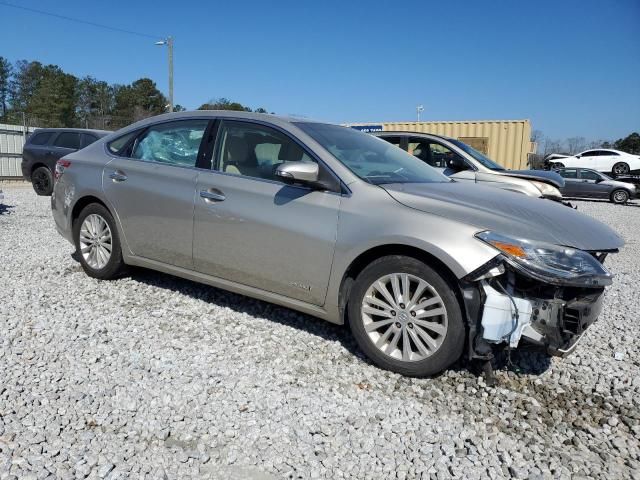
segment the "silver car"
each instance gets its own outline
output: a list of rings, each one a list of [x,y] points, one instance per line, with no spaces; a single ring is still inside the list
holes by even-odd
[[[407,375],[421,376],[438,373],[460,358],[489,360],[496,349],[531,343],[551,354],[566,354],[600,313],[604,290],[613,280],[602,261],[624,244],[618,235],[606,226],[564,206],[497,189],[455,182],[417,158],[371,135],[334,125],[250,113],[205,111],[168,114],[138,122],[58,161],[52,207],[57,230],[74,245],[86,274],[102,280],[120,276],[128,264],[150,268],[278,304],[339,324],[348,323],[359,346],[378,366]]]
[[[416,132],[402,132],[386,131],[373,133],[377,137],[381,138],[407,151],[433,167],[441,170],[443,174],[457,181],[478,183],[535,197],[550,199],[556,201],[562,201],[562,194],[560,190],[564,185],[563,179],[555,172],[539,170],[507,170],[477,150],[457,139],[431,134]]]
[[[565,185],[562,190],[563,195],[567,197],[586,198],[595,198],[608,199],[611,203],[623,204],[627,203],[630,199],[634,199],[640,196],[640,188],[634,184],[616,180],[604,174],[592,169],[580,168],[562,168],[556,170],[565,180]]]

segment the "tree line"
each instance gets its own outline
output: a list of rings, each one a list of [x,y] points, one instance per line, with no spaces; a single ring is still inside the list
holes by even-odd
[[[90,76],[79,78],[64,71],[58,65],[45,65],[37,61],[20,60],[13,64],[0,55],[0,123],[19,124],[43,128],[64,127],[96,128],[114,130],[139,120],[168,111],[168,100],[158,89],[154,81],[148,78],[140,78],[127,85],[109,83]],[[202,104],[199,109],[214,109],[252,111],[249,107],[225,98],[218,98]],[[174,111],[185,110],[181,105],[174,105]],[[264,108],[257,108],[255,112],[268,113]]]

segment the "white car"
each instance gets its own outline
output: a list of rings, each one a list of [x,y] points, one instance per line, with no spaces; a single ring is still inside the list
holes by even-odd
[[[566,156],[554,155],[548,157],[553,166],[560,168],[566,167],[573,168],[587,168],[607,173],[611,172],[617,175],[629,174],[632,171],[640,171],[640,156],[630,154],[625,152],[609,149],[592,149],[573,156]]]

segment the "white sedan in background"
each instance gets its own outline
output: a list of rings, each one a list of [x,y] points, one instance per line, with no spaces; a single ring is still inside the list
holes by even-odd
[[[587,168],[603,172],[611,172],[617,175],[629,174],[632,171],[640,171],[640,156],[630,154],[625,152],[609,149],[591,149],[573,156],[567,156],[553,155],[548,158],[553,166],[560,168],[566,167],[573,168]]]

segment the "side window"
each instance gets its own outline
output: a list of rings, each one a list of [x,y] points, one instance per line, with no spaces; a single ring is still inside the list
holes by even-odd
[[[389,143],[398,147],[401,147],[401,143],[402,139],[401,137],[380,137],[382,138]]]
[[[139,131],[135,131],[126,134],[112,141],[108,145],[108,149],[111,153],[123,156],[127,154],[123,150],[127,145],[133,138],[135,136],[139,133]]]
[[[582,153],[581,157],[593,157],[598,155],[599,154],[595,151],[589,151]]]
[[[594,181],[599,179],[600,177],[597,173],[589,170],[582,170],[581,169],[580,174],[581,179],[586,180],[592,180]]]
[[[577,170],[575,169],[567,169],[559,171],[559,173],[563,178],[572,179],[576,179],[577,177]]]
[[[458,153],[454,152],[444,145],[431,141],[418,138],[410,138],[408,146],[408,152],[435,168],[440,168],[444,169],[448,166],[447,162],[454,157],[461,157]]]
[[[75,132],[61,132],[57,137],[54,142],[54,146],[76,150],[80,148],[80,134]]]
[[[137,139],[130,158],[169,164],[173,165],[195,167],[201,141],[208,124],[209,120],[183,120],[151,126]]]
[[[279,180],[274,173],[279,164],[290,161],[299,161],[316,162],[295,141],[275,129],[255,124],[231,121],[222,123],[218,136],[216,156],[214,164],[218,170],[227,173],[271,180]]]
[[[34,145],[46,145],[53,134],[53,132],[44,132],[42,133],[37,133],[35,134],[29,139],[28,143]]]
[[[93,143],[99,139],[95,136],[90,134],[82,134],[81,147],[83,148]]]

